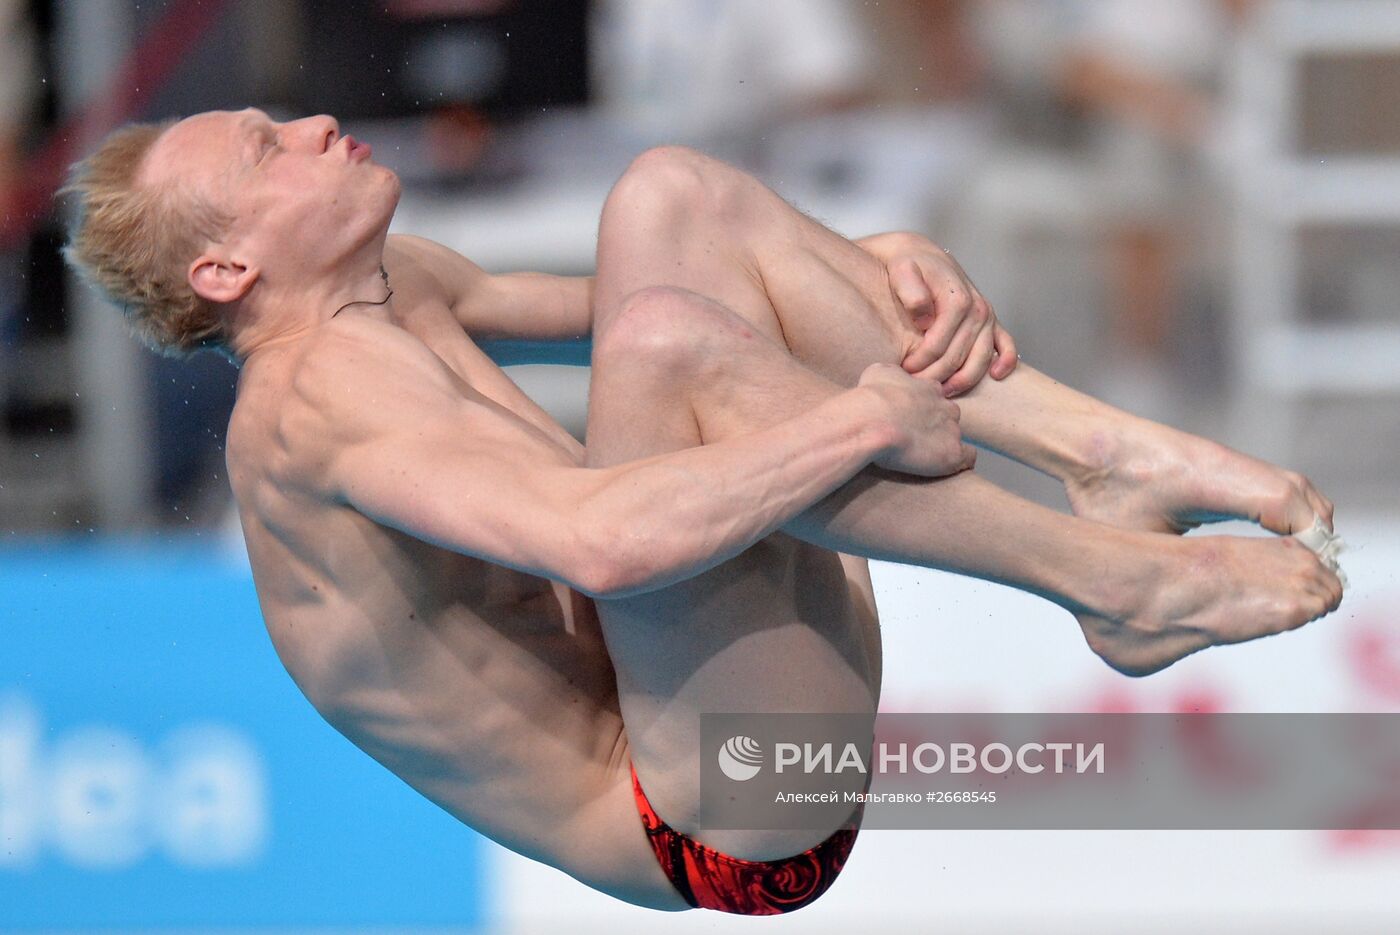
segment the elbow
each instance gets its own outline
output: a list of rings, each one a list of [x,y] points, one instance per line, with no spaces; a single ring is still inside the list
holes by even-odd
[[[599,600],[613,600],[650,590],[647,586],[648,577],[625,563],[614,561],[601,556],[581,563],[573,577],[573,587],[587,596]]]
[[[572,585],[586,595],[599,600],[611,600],[645,592],[659,585],[663,569],[655,553],[640,547],[615,524],[596,526],[576,545]]]
[[[601,557],[594,556],[576,561],[574,570],[568,577],[570,585],[576,590],[585,595],[596,600],[607,600],[622,597],[629,591],[628,583],[620,567],[615,565]]]

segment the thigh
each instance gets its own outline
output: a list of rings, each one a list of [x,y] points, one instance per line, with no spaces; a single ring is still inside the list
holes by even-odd
[[[878,704],[882,686],[883,670],[883,655],[879,616],[868,559],[850,554],[839,554],[851,599],[853,611],[857,617],[863,637],[866,655],[870,667],[872,688]]]
[[[694,825],[698,799],[699,715],[709,712],[873,712],[878,689],[865,596],[852,591],[847,567],[837,554],[777,533],[720,566],[671,587],[625,599],[599,602],[603,630],[617,675],[619,699],[637,774],[658,812],[672,826],[720,849],[793,853],[817,843],[824,835],[809,834],[757,841],[707,835]],[[595,339],[587,450],[588,464],[602,466],[719,440],[742,445],[745,436],[784,416],[788,407],[812,405],[836,390],[730,312],[701,298],[663,293],[656,309],[630,308]]]
[[[897,363],[920,337],[894,297],[885,266],[862,248],[797,211],[756,179],[732,167],[687,150],[672,149],[640,158],[618,183],[605,204],[599,231],[596,327],[605,328],[612,313],[629,294],[646,287],[675,286],[712,297],[823,376],[841,385],[852,385],[864,367],[876,362]]]
[[[756,433],[812,408],[844,389],[840,384],[795,358],[779,337],[752,323],[757,311],[746,316],[706,296],[685,289],[645,289],[597,327],[594,338],[587,437],[588,464],[601,466]]]
[[[658,591],[599,604],[604,633],[617,675],[619,701],[637,774],[658,813],[673,827],[735,856],[766,859],[799,852],[821,841],[832,829],[798,832],[722,833],[698,826],[700,716],[707,713],[858,713],[872,715],[877,703],[877,680],[859,597],[853,595],[841,556],[778,533],[707,573]]]

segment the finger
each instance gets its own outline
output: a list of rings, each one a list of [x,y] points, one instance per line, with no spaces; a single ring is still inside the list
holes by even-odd
[[[922,342],[906,359],[906,370],[914,374],[928,367],[947,353],[948,348],[955,339],[957,334],[971,324],[978,329],[985,323],[985,317],[980,315],[977,303],[973,295],[955,284],[950,287],[938,286],[932,288],[935,306],[932,322],[928,325]]]
[[[995,353],[995,336],[993,330],[985,329],[978,336],[965,362],[943,385],[945,395],[951,397],[967,392],[977,385],[986,373]]]
[[[945,382],[962,367],[967,360],[973,346],[985,329],[979,328],[969,321],[953,335],[945,351],[934,360],[922,371],[917,374],[922,378]]]
[[[960,465],[953,473],[971,470],[975,467],[977,456],[977,449],[967,443],[961,443],[961,458]]]
[[[898,300],[910,317],[917,324],[920,319],[931,319],[934,313],[933,295],[918,264],[911,259],[906,259],[894,263],[889,270],[891,288]],[[920,327],[927,327],[927,321]]]
[[[995,337],[996,359],[989,370],[990,375],[995,379],[1000,380],[1008,376],[1015,368],[1019,360],[1018,350],[1010,333],[998,323],[994,329]]]
[[[944,357],[958,334],[967,324],[971,307],[942,305],[938,308],[933,321],[918,345],[908,354],[903,362],[904,369],[911,373],[919,373]],[[943,374],[940,380],[951,374],[956,367]]]

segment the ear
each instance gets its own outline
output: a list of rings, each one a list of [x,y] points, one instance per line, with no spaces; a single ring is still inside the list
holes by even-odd
[[[205,252],[192,262],[187,272],[187,278],[191,287],[199,296],[213,303],[226,304],[239,300],[250,290],[259,277],[258,269],[227,257]]]

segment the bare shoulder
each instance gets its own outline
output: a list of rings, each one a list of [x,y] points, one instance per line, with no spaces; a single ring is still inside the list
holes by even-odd
[[[433,289],[450,306],[465,297],[488,281],[491,277],[477,265],[456,251],[432,240],[408,234],[394,234],[389,237],[385,246],[385,265],[396,288],[401,285],[413,285]]]
[[[459,395],[456,376],[419,338],[395,325],[367,316],[349,315],[326,322],[305,342],[292,366],[288,401],[307,406],[344,425],[354,425],[377,413],[392,412],[406,404],[446,395]]]
[[[291,474],[313,486],[340,449],[400,430],[404,424],[429,413],[442,413],[466,402],[456,377],[436,355],[411,334],[394,325],[368,316],[348,315],[324,323],[277,367],[286,375],[276,395],[275,437]]]

